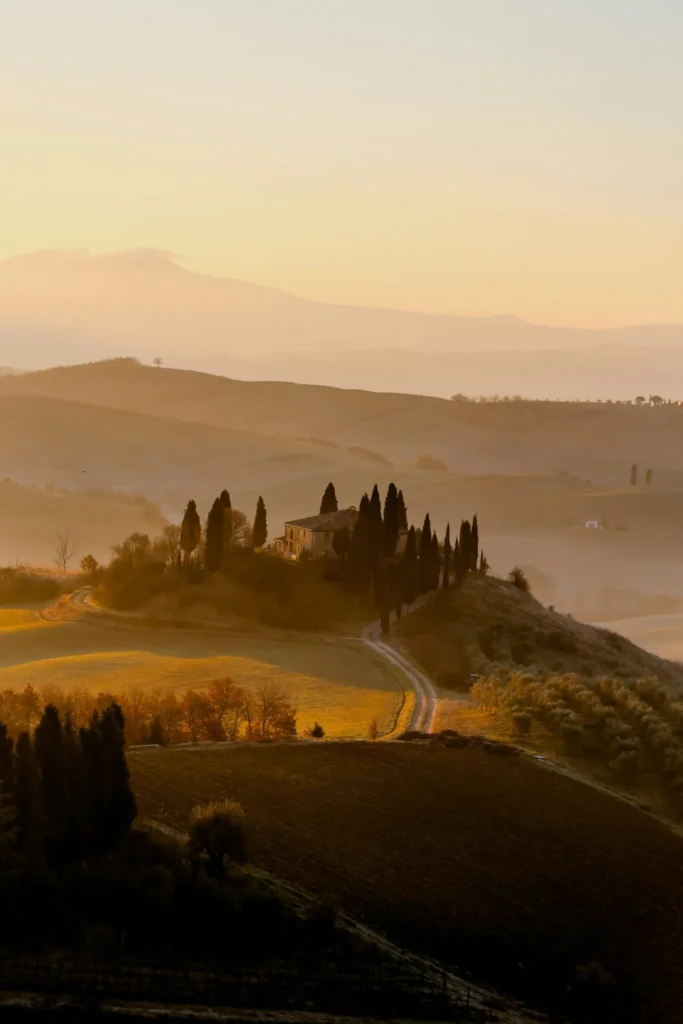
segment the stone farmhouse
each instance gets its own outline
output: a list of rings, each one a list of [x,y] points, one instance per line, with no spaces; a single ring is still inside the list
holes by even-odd
[[[358,511],[353,507],[335,512],[317,515],[285,522],[285,535],[274,540],[275,550],[287,557],[298,558],[305,551],[309,551],[313,557],[318,557],[333,554],[333,540],[335,533],[344,528],[352,531],[358,518]]]

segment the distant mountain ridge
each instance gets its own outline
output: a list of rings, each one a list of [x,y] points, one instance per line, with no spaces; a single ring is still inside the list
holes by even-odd
[[[547,350],[583,353],[590,365],[593,349],[609,346],[633,349],[680,345],[683,353],[683,325],[634,326],[621,329],[594,330],[534,325],[509,315],[480,318],[431,315],[407,311],[327,304],[304,300],[280,290],[236,280],[194,273],[182,267],[170,253],[150,249],[93,256],[87,251],[33,253],[0,262],[0,359],[7,362],[20,350],[22,366],[29,369],[119,355],[133,355],[149,361],[157,355],[176,366],[229,373],[229,362],[246,358],[281,361],[296,353],[312,353],[315,359],[335,357],[342,359],[348,373],[354,361],[350,354],[392,349],[452,356],[501,352],[508,354]],[[318,383],[334,383],[320,366]],[[411,365],[404,374],[408,384],[415,368]],[[452,391],[464,390],[454,380]],[[360,375],[355,385],[365,386]]]

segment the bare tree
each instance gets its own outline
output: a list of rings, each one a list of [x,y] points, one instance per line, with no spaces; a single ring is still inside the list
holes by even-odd
[[[162,364],[163,366],[163,361],[162,357],[158,356],[153,358],[153,363],[157,368],[161,368]]]
[[[59,570],[64,572],[68,570],[75,553],[75,545],[72,539],[70,526],[65,529],[57,532],[57,539],[54,551],[54,560],[55,564]]]

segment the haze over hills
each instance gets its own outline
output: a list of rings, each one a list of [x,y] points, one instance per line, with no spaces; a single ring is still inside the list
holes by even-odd
[[[40,252],[0,262],[0,351],[4,362],[20,351],[22,367],[28,369],[124,354],[150,361],[157,355],[176,365],[257,379],[280,379],[448,395],[460,391],[471,394],[516,393],[539,397],[632,397],[634,390],[683,395],[683,327],[674,325],[592,330],[534,325],[509,315],[480,319],[317,303],[247,282],[196,274],[180,266],[170,254],[152,249],[100,255],[77,250],[68,252]]]
[[[680,463],[683,409],[551,403],[459,403],[441,399],[284,383],[237,381],[195,372],[149,367],[124,359],[29,373],[0,380],[0,430],[3,473],[25,485],[98,488],[142,495],[160,503],[167,518],[177,522],[189,497],[196,499],[203,517],[216,494],[227,486],[236,506],[252,516],[259,494],[266,499],[270,538],[280,534],[284,520],[316,513],[325,484],[333,479],[341,505],[354,504],[376,481],[383,492],[392,479],[404,489],[411,520],[419,523],[429,509],[438,532],[477,511],[487,538],[487,553],[495,570],[506,573],[515,561],[550,576],[545,600],[592,618],[638,613],[639,608],[675,610],[683,594],[683,476]],[[654,486],[628,486],[632,462],[654,470]],[[584,529],[585,520],[603,520],[608,528],[596,534]],[[417,462],[425,454],[442,463],[425,464]]]

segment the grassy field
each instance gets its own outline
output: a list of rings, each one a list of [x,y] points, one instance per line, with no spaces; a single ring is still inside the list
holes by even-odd
[[[393,728],[403,707],[408,714],[413,696],[404,697],[402,677],[356,642],[310,641],[195,634],[178,631],[114,628],[77,622],[44,622],[34,610],[0,610],[0,689],[50,685],[70,689],[81,687],[94,692],[118,692],[132,687],[172,689],[179,692],[208,686],[213,679],[229,676],[241,685],[254,687],[267,680],[280,686],[297,709],[300,732],[319,721],[330,738],[366,737],[371,720],[376,719],[381,734]]]
[[[520,757],[501,757],[475,749],[449,749],[434,744],[327,744],[225,749],[139,751],[129,757],[141,814],[184,829],[192,805],[226,795],[242,802],[250,822],[254,862],[290,882],[303,886],[384,930],[406,946],[431,952],[502,988],[556,998],[578,965],[599,960],[617,979],[623,1003],[618,1020],[675,1020],[683,1000],[683,931],[683,847],[680,840],[645,813]]]

